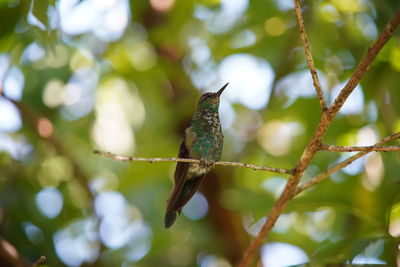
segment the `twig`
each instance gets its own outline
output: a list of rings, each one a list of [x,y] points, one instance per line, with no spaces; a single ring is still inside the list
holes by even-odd
[[[96,150],[92,152],[115,160],[122,161],[134,161],[151,162],[149,163],[158,162],[182,162],[197,163],[201,163],[201,161],[197,159],[178,158],[174,157],[166,158],[148,158],[136,157],[117,155],[109,152],[105,152]],[[273,172],[283,174],[293,174],[294,170],[292,170],[281,168],[276,168],[258,165],[249,164],[245,163],[235,162],[218,161],[213,163],[214,165],[227,166],[236,167],[249,168],[255,170],[259,170]]]
[[[300,5],[299,0],[294,1],[296,16],[300,32],[300,34],[303,44],[305,52],[306,59],[308,64],[311,75],[313,80],[313,84],[315,88],[320,104],[322,110],[324,113],[327,109],[327,106],[323,95],[316,68],[315,68],[312,55],[310,51],[310,48],[306,32],[304,27],[304,23],[303,18],[301,13],[301,9]]]
[[[339,163],[325,171],[316,176],[306,183],[298,187],[293,195],[297,195],[304,191],[328,177],[333,173],[343,168],[344,168],[356,160],[367,154],[371,152],[376,151],[375,148],[377,148],[386,143],[393,140],[400,138],[400,132],[399,132],[387,137],[373,146],[369,147],[373,149],[366,150],[358,153]]]
[[[31,265],[31,267],[35,267],[43,263],[45,263],[43,262],[47,259],[46,258],[45,256],[40,256],[40,258]]]
[[[319,149],[322,150],[336,152],[345,152],[364,151],[369,151],[367,152],[376,151],[382,152],[395,151],[400,151],[400,146],[337,146],[322,144]]]
[[[391,36],[394,30],[400,24],[400,8],[392,19],[387,25],[378,39],[362,60],[353,74],[349,81],[339,94],[331,108],[327,112],[323,112],[319,123],[309,143],[305,149],[295,169],[295,172],[287,183],[282,193],[271,210],[266,221],[259,232],[249,245],[242,258],[239,267],[245,267],[249,266],[254,255],[261,245],[263,240],[271,230],[285,207],[292,197],[301,178],[314,156],[320,146],[322,138],[326,133],[330,124],[337,114],[366,71],[368,67],[372,62],[383,46]],[[297,0],[294,0],[296,5]]]

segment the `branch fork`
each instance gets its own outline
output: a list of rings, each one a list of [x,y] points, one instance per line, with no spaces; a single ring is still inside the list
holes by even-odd
[[[347,83],[343,88],[331,106],[328,108],[322,92],[317,72],[315,68],[308,41],[301,12],[299,0],[294,0],[295,10],[297,20],[308,66],[311,74],[318,99],[321,107],[322,113],[319,123],[309,143],[305,149],[297,165],[292,169],[283,169],[237,162],[228,162],[222,161],[214,162],[214,165],[248,168],[250,169],[267,171],[291,175],[282,193],[268,215],[266,221],[259,232],[249,245],[240,262],[238,267],[246,267],[250,265],[259,248],[267,235],[272,229],[277,220],[290,200],[297,195],[329,176],[333,173],[345,167],[361,157],[371,152],[376,151],[384,152],[391,151],[400,151],[400,146],[382,146],[388,142],[400,138],[400,132],[387,137],[373,146],[336,146],[324,144],[321,141],[327,132],[330,125],[349,96],[358,84],[371,64],[393,33],[400,23],[400,9],[397,10],[395,16],[390,20],[377,40],[368,51],[355,70]],[[359,152],[316,176],[306,183],[298,187],[298,185],[305,171],[318,151],[345,152]],[[94,153],[116,160],[125,161],[169,162],[190,162],[199,163],[202,161],[194,159],[172,158],[142,158],[122,156],[96,150]]]
[[[397,10],[395,15],[389,22],[377,40],[361,61],[347,83],[341,91],[330,108],[326,109],[326,104],[320,87],[318,78],[309,48],[308,42],[301,13],[300,4],[299,0],[294,0],[295,11],[306,56],[312,78],[322,111],[321,119],[308,145],[305,149],[298,163],[295,168],[295,172],[287,183],[281,195],[272,208],[268,216],[266,221],[257,235],[252,241],[245,252],[239,264],[239,267],[246,267],[250,265],[253,258],[267,235],[272,229],[277,220],[292,197],[306,189],[306,185],[297,189],[301,178],[317,151],[325,147],[322,143],[322,139],[325,135],[331,123],[351,93],[358,84],[365,73],[380,51],[392,35],[394,31],[400,24],[400,9]],[[313,180],[317,182],[323,179],[332,173],[346,166],[358,158],[370,152],[370,150],[366,151],[362,151],[345,161],[317,176]]]

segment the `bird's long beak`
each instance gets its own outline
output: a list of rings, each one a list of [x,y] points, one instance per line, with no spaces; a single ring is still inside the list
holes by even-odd
[[[227,86],[228,86],[229,82],[225,84],[217,93],[218,97],[220,96]]]

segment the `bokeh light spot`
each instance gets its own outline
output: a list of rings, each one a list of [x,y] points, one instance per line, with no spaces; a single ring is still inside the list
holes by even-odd
[[[343,12],[352,14],[353,13],[364,11],[366,9],[366,5],[367,1],[359,0],[331,0],[334,6]]]
[[[291,212],[293,213],[285,214],[281,214],[281,215],[278,219],[273,229],[273,231],[277,233],[282,234],[286,233],[290,228],[294,224],[296,223],[297,213],[295,212]]]
[[[70,180],[72,176],[73,168],[69,160],[64,157],[60,156],[55,156],[57,157],[52,157],[45,160],[42,163],[38,173],[38,180],[39,184],[45,187],[57,187],[62,181],[66,181]]]
[[[281,156],[287,154],[290,150],[293,141],[295,137],[303,131],[302,127],[299,123],[295,122],[286,123],[286,122],[275,120],[268,122],[261,127],[258,132],[258,140],[261,146],[269,153],[276,156]]]
[[[5,53],[0,53],[0,78],[3,82],[10,68],[11,63],[10,60],[9,55]]]
[[[72,56],[71,60],[70,61],[70,67],[73,71],[77,71],[78,69],[85,68],[91,68],[94,63],[93,56],[90,51],[84,50],[77,50]]]
[[[159,12],[164,13],[170,10],[174,4],[175,0],[150,0],[150,3],[154,10],[158,11]]]
[[[112,249],[118,249],[126,245],[129,241],[130,237],[132,233],[132,229],[130,227],[130,223],[126,218],[122,216],[117,216],[109,215],[102,219],[99,230],[100,236],[104,244],[108,247]]]
[[[26,64],[37,61],[41,59],[45,56],[46,52],[45,51],[37,42],[34,42],[32,43],[26,47],[22,55],[21,61]]]
[[[99,254],[99,245],[98,241],[96,237],[97,235],[95,232],[95,222],[93,219],[89,218],[90,219],[75,221],[64,228],[56,232],[53,237],[55,249],[58,256],[66,265],[71,266],[80,266],[84,262],[92,262],[98,258]]]
[[[96,212],[98,216],[105,217],[105,216],[115,214],[113,215],[118,215],[122,214],[126,212],[126,201],[124,197],[118,192],[114,191],[108,191],[98,195],[95,200],[95,206]]]
[[[97,84],[99,76],[99,73],[92,69],[88,68],[81,68],[76,71],[69,80],[64,88],[63,95],[63,103],[64,105],[62,110],[64,115],[71,120],[75,120],[80,118],[86,115],[92,111],[94,106],[95,99],[94,94]]]
[[[150,248],[151,231],[147,224],[142,221],[141,217],[142,217],[138,209],[131,207],[120,193],[115,191],[101,192],[95,199],[95,208],[96,212],[101,219],[99,231],[100,237],[103,243],[108,247],[112,249],[119,249],[126,246],[126,256],[129,261],[135,262],[147,254]]]
[[[221,97],[226,98],[233,102],[238,102],[252,109],[260,109],[267,104],[270,96],[272,82],[274,78],[274,73],[272,68],[268,62],[263,59],[246,54],[234,54],[224,59],[219,66],[220,79],[225,82],[230,82],[229,87]]]
[[[231,42],[231,47],[235,49],[252,46],[253,45],[256,43],[257,39],[256,35],[253,31],[247,30],[243,30],[235,35],[232,39]]]
[[[378,139],[378,137],[375,130],[371,127],[369,126],[368,126],[361,128],[357,133],[357,145],[360,146],[369,146],[374,144],[377,143]]]
[[[60,192],[55,188],[48,187],[43,189],[36,195],[36,204],[42,214],[49,218],[55,218],[61,212],[63,205],[63,198]]]
[[[378,33],[378,31],[373,18],[368,14],[364,12],[355,15],[355,21],[357,26],[361,31],[364,35],[366,37],[372,40],[376,40]]]
[[[29,222],[24,222],[23,225],[25,233],[28,238],[33,244],[38,245],[44,241],[44,235],[41,229],[39,228],[35,225]]]
[[[284,11],[285,11],[289,10],[294,9],[293,1],[289,0],[274,0],[275,3],[279,9],[279,10]]]
[[[380,154],[376,153],[371,153],[367,158],[365,162],[365,166],[366,174],[367,175],[363,176],[362,182],[365,188],[369,190],[369,191],[373,191],[376,190],[381,183],[384,176],[384,165]]]
[[[282,78],[278,81],[275,89],[276,93],[279,98],[286,98],[287,100],[285,106],[289,106],[296,101],[298,97],[310,98],[315,96],[315,90],[313,86],[313,82],[310,74],[308,70],[302,70],[287,75]],[[327,87],[327,79],[324,73],[317,70],[319,76],[321,87],[323,88]]]
[[[272,242],[262,247],[261,251],[262,257],[261,255],[263,265],[270,267],[283,267],[300,264],[304,263],[308,261],[308,257],[305,252],[298,247],[290,244],[277,242]]]
[[[9,98],[17,101],[21,99],[25,80],[24,81],[24,76],[22,72],[19,68],[15,67],[12,67],[8,72],[4,82],[4,94]]]
[[[362,255],[358,255],[356,256],[355,256],[351,263],[353,264],[351,265],[362,265],[367,266],[382,265],[386,265],[386,262],[375,257],[368,256]]]
[[[143,41],[141,42],[135,43],[129,50],[129,58],[133,67],[138,70],[141,71],[146,71],[150,69],[156,64],[157,60],[157,56],[156,52],[152,46],[147,42]]]
[[[400,47],[398,46],[393,46],[390,51],[390,56],[389,58],[391,66],[397,71],[400,72]]]
[[[53,126],[50,120],[46,119],[48,118],[40,117],[42,118],[39,118],[37,127],[38,129],[39,135],[44,138],[46,138],[50,137],[53,133]]]
[[[9,132],[15,132],[19,130],[21,128],[22,124],[19,112],[15,105],[10,102],[2,97],[0,97],[0,131]]]
[[[317,242],[321,242],[332,236],[332,232],[329,230],[331,229],[336,217],[336,213],[335,210],[329,207],[319,207],[316,211],[308,212],[297,217],[295,224],[294,222],[294,227],[298,232],[311,237],[311,238]]]
[[[115,190],[118,188],[119,182],[118,178],[115,173],[113,173],[109,171],[105,171],[101,173],[102,174],[90,180],[90,187],[96,192],[103,192]]]
[[[138,128],[144,120],[145,116],[145,112],[143,103],[134,84],[130,86],[122,79],[114,77],[103,82],[98,90],[98,96],[96,106],[96,113],[97,117],[92,129],[92,138],[99,147],[104,150],[121,154],[132,154],[135,147],[135,138],[133,133],[131,127]]]
[[[353,162],[349,165],[342,169],[340,170],[349,175],[356,175],[360,173],[360,172],[364,170],[364,166],[365,158],[361,158]],[[345,155],[341,155],[339,158],[336,162],[337,163],[347,159],[348,157],[353,155],[356,154],[355,152],[353,153],[346,153]]]
[[[221,257],[218,257],[214,255],[207,254],[199,258],[200,263],[200,267],[232,267],[232,265],[225,259]]]
[[[65,105],[73,105],[77,103],[81,100],[82,94],[81,95],[82,88],[78,85],[80,84],[75,84],[71,83],[73,84],[68,84],[65,89],[64,102]]]
[[[40,65],[40,63],[39,62],[41,61],[36,62],[39,63],[39,64],[35,64],[36,66],[40,66],[43,68],[47,67],[54,68],[59,68],[67,64],[67,63],[69,59],[69,53],[66,47],[62,45],[58,44],[52,50],[47,53],[45,59],[44,57],[45,65]]]
[[[151,239],[152,233],[151,229],[148,224],[142,221],[135,221],[131,226],[132,230],[129,243],[126,250],[125,254],[128,260],[132,262],[136,262],[143,258],[150,250],[151,246]]]
[[[186,217],[187,217],[193,220],[197,220],[203,218],[206,214],[208,210],[208,203],[206,199],[201,193],[197,192],[196,192],[192,198],[190,200],[185,206],[182,211]]]
[[[333,5],[326,3],[322,3],[319,9],[319,12],[323,20],[324,20],[330,23],[334,23],[338,21],[340,19],[340,15],[337,9]]]
[[[253,236],[256,236],[259,232],[266,221],[267,218],[265,216],[260,218],[257,220],[250,214],[247,215],[242,218],[242,223],[246,231],[247,232]]]
[[[264,28],[266,33],[272,36],[278,36],[284,33],[285,31],[285,25],[281,18],[277,17],[272,17],[265,21]]]
[[[114,33],[115,34],[109,35],[113,38],[111,39],[117,38],[121,36],[128,23],[129,18],[126,6],[123,4],[118,4],[113,7],[106,13],[105,20],[105,25],[109,32]]]
[[[267,179],[262,183],[262,187],[269,192],[276,198],[278,198],[283,190],[287,181],[288,180],[280,177],[271,177]]]
[[[389,228],[389,232],[391,236],[395,237],[399,237],[400,235],[400,202],[398,202],[391,207],[390,214],[389,219],[390,217]]]
[[[58,106],[62,104],[63,102],[64,85],[62,81],[58,80],[50,80],[46,85],[44,90],[43,92],[42,99],[45,105],[51,108],[57,107]]]
[[[382,255],[385,245],[385,240],[383,239],[379,239],[371,243],[363,250],[363,252],[354,257],[352,261],[350,262],[353,264],[368,265],[383,264],[387,264],[386,262],[378,258]]]
[[[61,0],[58,5],[58,9],[60,16],[61,29],[67,34],[74,35],[91,32],[105,41],[112,41],[120,38],[127,27],[130,15],[128,1],[124,0],[101,1],[93,0],[82,1],[74,0]]]
[[[11,155],[14,159],[19,160],[23,160],[27,158],[31,152],[33,148],[31,144],[29,144],[24,136],[5,133],[0,132],[0,151],[5,151]]]
[[[342,107],[339,112],[339,114],[351,115],[356,114],[360,114],[362,111],[364,107],[364,95],[362,91],[362,87],[358,84],[356,87]],[[332,101],[337,97],[342,88],[346,85],[347,81],[344,82],[337,85],[332,89],[330,97]]]

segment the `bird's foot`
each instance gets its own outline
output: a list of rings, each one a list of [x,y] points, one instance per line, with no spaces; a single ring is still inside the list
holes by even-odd
[[[203,167],[212,167],[214,165],[214,161],[206,159],[207,158],[201,158],[200,161],[200,165]]]

